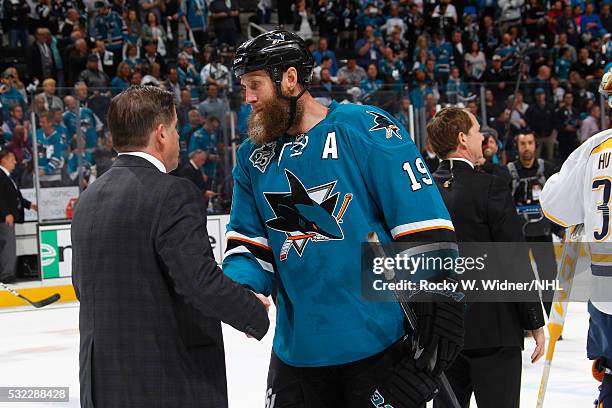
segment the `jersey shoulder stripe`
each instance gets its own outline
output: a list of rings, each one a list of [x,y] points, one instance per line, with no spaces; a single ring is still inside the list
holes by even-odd
[[[591,155],[595,154],[607,149],[612,149],[612,134],[609,138],[602,142],[598,145],[591,151]]]

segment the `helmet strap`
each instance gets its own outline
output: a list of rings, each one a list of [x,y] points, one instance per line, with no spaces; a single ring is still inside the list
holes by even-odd
[[[286,132],[293,126],[296,118],[297,108],[297,102],[300,97],[304,94],[307,89],[303,84],[302,89],[300,93],[296,96],[286,96],[282,94],[281,84],[282,76],[281,72],[279,76],[279,71],[273,71],[269,73],[275,84],[276,92],[277,96],[290,102],[290,118],[289,123],[285,131]]]

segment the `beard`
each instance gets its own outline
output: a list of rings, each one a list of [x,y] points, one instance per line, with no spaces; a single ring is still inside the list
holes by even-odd
[[[535,154],[530,151],[524,151],[521,155],[520,153],[520,158],[524,161],[529,161],[533,159],[534,155]]]
[[[296,109],[296,113],[293,122],[291,122],[290,111],[290,101],[276,95],[268,100],[262,103],[262,107],[259,112],[251,114],[248,121],[248,134],[251,141],[257,145],[261,145],[275,141],[283,135],[293,124],[298,123],[302,120],[304,113],[303,101],[298,99]]]

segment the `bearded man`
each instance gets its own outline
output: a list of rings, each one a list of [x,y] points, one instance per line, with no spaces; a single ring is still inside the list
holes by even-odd
[[[402,125],[386,112],[374,106],[331,103],[329,107],[319,104],[308,91],[315,61],[301,38],[290,32],[279,30],[265,33],[239,46],[233,67],[244,89],[246,102],[253,108],[248,125],[249,139],[240,146],[234,171],[233,205],[227,233],[227,250],[222,269],[226,275],[257,293],[267,296],[274,292],[277,306],[276,329],[268,377],[267,406],[368,407],[376,406],[415,407],[434,397],[439,387],[436,379],[455,358],[463,342],[463,305],[453,301],[416,303],[412,306],[419,320],[419,341],[425,348],[417,360],[404,327],[404,317],[398,302],[371,302],[362,297],[361,276],[361,245],[369,231],[375,231],[383,242],[404,241],[414,249],[422,243],[433,243],[456,255],[455,233],[447,210],[418,150]],[[443,278],[444,271],[432,271],[431,279]]]

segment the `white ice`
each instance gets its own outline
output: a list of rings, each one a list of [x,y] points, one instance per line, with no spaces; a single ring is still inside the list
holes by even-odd
[[[0,310],[0,386],[70,386],[70,403],[0,403],[0,407],[22,408],[61,407],[79,407],[78,360],[78,303],[54,305],[40,310],[25,307]],[[557,346],[544,407],[591,407],[597,395],[597,383],[591,376],[591,362],[587,360],[585,351],[588,316],[585,303],[572,303],[569,308],[562,340]],[[249,408],[264,407],[264,401],[267,367],[272,343],[273,327],[261,342],[246,338],[243,334],[224,324],[223,330],[225,339],[229,401],[229,408]],[[534,347],[532,339],[526,339],[526,348],[523,354],[523,366],[521,407],[535,407],[543,365],[542,361],[532,365],[528,359]]]

